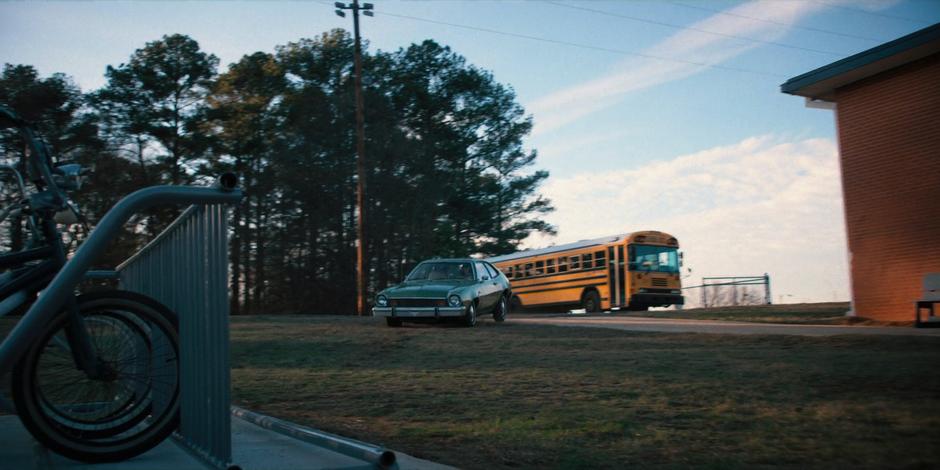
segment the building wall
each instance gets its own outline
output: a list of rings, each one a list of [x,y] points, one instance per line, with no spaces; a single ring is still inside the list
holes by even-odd
[[[913,302],[922,296],[922,277],[929,272],[940,272],[940,53],[837,90],[836,101],[848,243],[851,254],[851,271],[854,308],[857,315],[881,320],[910,321],[914,315]]]

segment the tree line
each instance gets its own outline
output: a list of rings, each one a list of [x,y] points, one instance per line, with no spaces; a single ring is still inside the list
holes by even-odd
[[[58,73],[44,78],[30,65],[5,64],[0,80],[0,103],[10,106],[37,126],[58,159],[95,167],[85,187],[74,197],[93,224],[121,197],[141,187],[158,184],[200,184],[227,170],[239,174],[247,197],[231,213],[230,272],[233,313],[346,313],[355,311],[356,197],[353,42],[347,31],[333,30],[313,39],[303,39],[277,47],[274,52],[249,53],[220,73],[218,57],[201,50],[197,42],[186,35],[167,35],[133,52],[126,63],[106,67],[104,87],[83,93],[68,76]],[[522,145],[533,124],[517,101],[513,90],[444,45],[429,40],[390,52],[363,52],[366,155],[366,244],[369,292],[398,281],[416,261],[435,256],[497,255],[513,251],[532,232],[552,233],[554,229],[540,218],[553,208],[536,190],[549,174],[533,168],[537,153]],[[114,267],[172,221],[180,209],[166,208],[139,215],[100,265]],[[0,133],[0,159],[14,164],[24,150],[14,135]],[[22,247],[22,221],[6,222],[3,250]],[[72,230],[79,243],[83,233]]]

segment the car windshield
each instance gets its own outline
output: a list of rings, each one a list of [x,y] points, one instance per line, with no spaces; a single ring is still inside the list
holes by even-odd
[[[431,280],[474,280],[474,273],[470,262],[425,262],[416,267],[409,275],[406,280],[410,281]]]

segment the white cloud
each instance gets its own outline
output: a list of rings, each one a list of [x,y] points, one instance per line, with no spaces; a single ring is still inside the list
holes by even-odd
[[[670,58],[680,62],[640,58],[627,59],[616,66],[613,71],[604,76],[554,92],[530,103],[527,108],[535,117],[533,136],[553,130],[618,103],[618,99],[628,93],[696,74],[707,69],[693,63],[719,64],[763,44],[724,36],[686,29],[639,53],[647,55]],[[747,37],[763,41],[774,41],[787,33],[787,28],[764,22],[749,20],[746,16],[764,18],[786,23],[794,23],[811,14],[826,8],[826,4],[814,2],[798,2],[762,0],[742,4],[727,11],[739,16],[716,14],[688,27],[728,35]]]
[[[827,301],[848,299],[845,234],[837,150],[831,139],[813,139],[785,142],[771,135],[746,139],[733,145],[714,148],[633,169],[553,178],[543,187],[543,194],[552,199],[557,211],[547,219],[560,229],[554,240],[534,238],[528,241],[528,246],[539,246],[638,230],[661,230],[676,235],[686,254],[686,265],[694,270],[686,284],[698,284],[702,276],[758,275],[770,272],[775,302],[779,295],[789,294],[785,301]]]

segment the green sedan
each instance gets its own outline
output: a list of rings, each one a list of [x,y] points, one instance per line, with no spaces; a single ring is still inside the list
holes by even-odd
[[[494,320],[498,322],[505,320],[508,309],[508,301],[511,297],[510,283],[503,274],[488,262],[471,259],[435,259],[422,262],[410,273],[402,283],[379,292],[375,299],[373,315],[385,317],[388,325],[394,327],[401,326],[403,321],[436,321],[449,318],[461,320],[464,325],[473,327],[481,313],[492,313]]]

